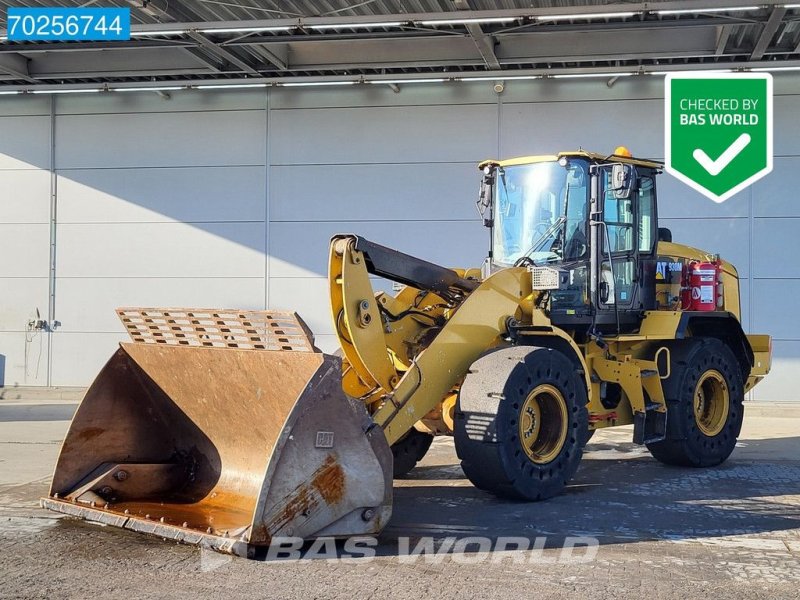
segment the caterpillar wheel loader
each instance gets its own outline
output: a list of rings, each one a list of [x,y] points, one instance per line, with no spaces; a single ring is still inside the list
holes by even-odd
[[[771,341],[768,335],[745,335],[740,324],[739,281],[735,267],[715,254],[671,242],[671,232],[658,227],[656,181],[662,165],[618,149],[610,156],[580,151],[483,163],[478,208],[490,235],[487,261],[478,269],[448,269],[352,235],[336,235],[330,243],[329,282],[331,313],[342,356],[320,353],[308,329],[293,312],[120,308],[118,312],[133,341],[121,344],[88,390],[66,436],[44,507],[74,516],[249,557],[278,538],[379,534],[391,516],[392,477],[407,472],[425,454],[433,435],[453,435],[463,471],[476,487],[499,496],[535,502],[560,493],[576,472],[588,437],[598,429],[632,424],[632,439],[663,463],[692,467],[716,466],[731,454],[742,424],[744,395],[770,371]],[[387,278],[401,286],[398,294],[374,293],[371,277]]]

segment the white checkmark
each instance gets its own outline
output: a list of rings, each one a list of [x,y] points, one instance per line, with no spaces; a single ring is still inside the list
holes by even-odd
[[[706,152],[699,148],[694,150],[693,156],[702,167],[713,176],[717,175],[729,165],[744,149],[751,142],[751,137],[748,133],[743,133],[715,160],[710,159]]]

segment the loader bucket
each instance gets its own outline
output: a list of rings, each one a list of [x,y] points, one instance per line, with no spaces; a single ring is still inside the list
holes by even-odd
[[[88,390],[75,415],[61,449],[48,498],[41,499],[44,507],[74,516],[249,557],[276,537],[339,537],[379,533],[391,515],[392,455],[382,430],[374,426],[362,402],[348,398],[341,389],[341,360],[315,350],[297,315],[261,312],[136,309],[119,309],[135,342],[121,344]]]

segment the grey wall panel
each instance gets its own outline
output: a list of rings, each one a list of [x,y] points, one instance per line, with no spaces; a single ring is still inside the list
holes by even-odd
[[[763,333],[765,330],[754,329],[752,323],[751,314],[752,312],[751,307],[750,280],[746,278],[740,278],[739,284],[740,298],[740,308],[741,312],[740,319],[743,329],[746,333],[757,332]]]
[[[265,113],[259,110],[241,111],[231,110],[200,113],[152,113],[93,115],[69,115],[57,117],[56,165],[57,169],[88,168],[196,166],[219,165],[265,165]]]
[[[475,207],[480,176],[475,163],[433,164],[289,166],[273,167],[270,172],[270,221],[325,221],[360,220],[364,221],[391,220],[405,221],[427,219],[433,220],[478,219]]]
[[[0,223],[0,277],[47,277],[49,272],[49,256],[50,230],[48,224],[16,224]]]
[[[150,278],[58,278],[57,283],[58,296],[57,315],[60,324],[59,331],[71,333],[76,332],[117,332],[124,331],[115,313],[115,308],[123,306],[210,308],[239,308],[264,309],[265,285],[263,274],[259,277],[245,278],[169,278],[159,279],[156,284]]]
[[[120,342],[129,341],[128,335],[123,332],[117,333],[81,333],[55,332],[51,341],[54,358],[52,365],[52,384],[60,386],[87,386],[92,382],[104,365],[116,350]]]
[[[277,110],[288,109],[377,106],[404,106],[482,104],[496,104],[497,97],[492,88],[494,82],[484,82],[484,84],[459,84],[437,85],[414,83],[397,84],[402,92],[396,93],[387,85],[373,84],[351,88],[345,87],[322,87],[314,89],[295,89],[287,88],[270,90],[270,107]]]
[[[41,169],[33,170],[0,170],[0,223],[48,223],[50,212],[50,195],[51,177],[49,172]]]
[[[687,185],[666,172],[658,177],[658,209],[660,218],[684,218],[688,216],[700,218],[747,217],[749,213],[749,206],[751,195],[751,189],[746,189],[722,203],[717,203],[691,188]]]
[[[517,103],[548,102],[598,101],[591,112],[595,118],[601,119],[605,105],[600,103],[604,101],[663,98],[663,79],[655,77],[623,77],[618,79],[612,87],[605,86],[606,78],[576,80],[562,79],[507,81],[501,99],[504,105]],[[626,121],[622,119],[623,131]],[[492,85],[488,82],[487,87]]]
[[[501,154],[505,156],[548,154],[582,148],[602,153],[611,153],[618,145],[625,145],[637,156],[658,157],[663,154],[663,130],[660,125],[663,108],[663,100],[629,100],[604,102],[600,104],[593,102],[555,102],[503,105],[500,128]],[[641,123],[659,123],[657,127],[642,127]]]
[[[778,157],[774,159],[773,172],[752,185],[753,205],[753,214],[757,217],[800,217],[800,195],[798,195],[797,176],[800,171],[800,151],[797,156],[789,157]]]
[[[49,340],[46,334],[35,332],[0,332],[0,386],[42,386],[47,385],[47,361]]]
[[[270,230],[269,268],[271,277],[295,277],[326,276],[329,240],[336,233],[355,233],[373,241],[448,267],[479,267],[487,253],[488,235],[479,221],[408,222],[364,222],[358,223],[336,222],[312,223],[272,223]]]
[[[796,95],[789,96],[778,96],[773,98],[774,117],[773,122],[778,125],[774,127],[774,156],[793,156],[800,155],[800,121],[797,117],[800,106],[800,96]]]
[[[42,319],[47,317],[49,297],[49,281],[47,277],[18,277],[16,278],[0,278],[0,290],[2,290],[2,298],[0,302],[0,331],[11,332],[11,331],[22,332],[26,330],[28,321],[36,317],[37,308]]]
[[[332,334],[318,335],[315,334],[315,345],[324,352],[329,353],[335,353],[339,348],[338,337]]]
[[[800,341],[773,341],[773,358],[772,369],[769,375],[753,389],[752,395],[754,400],[761,401],[798,401],[797,382],[797,375],[800,364]]]
[[[264,221],[266,213],[265,191],[266,183],[264,167],[246,167],[230,166],[222,167],[100,169],[60,170],[58,181],[58,217],[60,223],[149,222],[183,221],[188,222],[221,222]]]
[[[332,335],[334,331],[328,302],[329,294],[327,278],[321,277],[272,277],[270,281],[269,297],[271,310],[291,310],[297,312],[308,325],[315,336],[326,335]]]
[[[56,263],[57,274],[61,277],[257,277],[264,275],[265,232],[263,223],[205,223],[196,225],[176,223],[134,224],[123,223],[98,226],[93,224],[63,224],[58,227],[59,250]]]
[[[352,231],[401,250],[450,266],[478,266],[486,254],[487,236],[473,209],[479,178],[475,163],[482,158],[552,152],[580,147],[604,152],[625,144],[639,156],[662,156],[663,83],[656,77],[628,77],[609,88],[603,80],[509,81],[500,97],[492,92],[492,82],[403,85],[398,95],[385,86],[356,86],[351,89],[259,90],[226,93],[180,92],[165,102],[153,94],[101,94],[55,98],[59,209],[56,316],[64,324],[53,336],[52,384],[87,385],[123,338],[112,309],[121,304],[174,304],[261,307],[268,298],[271,307],[296,309],[315,330],[319,347],[332,352],[336,344],[328,311],[326,272],[329,235]],[[800,158],[800,127],[794,118],[800,108],[800,77],[775,76],[776,149],[775,172],[746,191],[718,206],[665,174],[660,179],[661,224],[672,228],[676,241],[720,253],[740,269],[744,327],[778,336],[774,371],[754,393],[755,399],[796,400],[791,373],[800,366],[800,338],[795,323],[777,319],[781,300],[797,297],[800,213],[792,193]],[[50,99],[34,96],[0,104],[0,256],[14,256],[14,261],[0,261],[0,284],[12,290],[7,310],[0,311],[0,355],[5,355],[5,380],[45,384],[46,363],[39,363],[39,379],[25,363],[24,323],[30,312],[46,306],[49,232]],[[271,221],[268,247],[266,217]]]
[[[800,319],[796,318],[795,301],[800,295],[800,279],[758,279],[754,281],[753,296],[753,332],[770,332],[776,339],[787,340],[800,340]]]
[[[66,95],[57,97],[57,113],[62,114],[164,113],[175,112],[201,112],[227,110],[242,110],[265,109],[267,92],[263,89],[227,91],[190,90],[172,94],[168,101],[154,93],[131,92],[108,94]]]
[[[800,232],[800,218],[755,218],[753,225],[753,275],[757,278],[800,278]]]
[[[0,96],[0,116],[46,115],[50,115],[51,105],[51,99],[45,95],[26,95],[22,97],[18,96]]]
[[[0,169],[49,169],[50,163],[50,116],[0,116]]]
[[[496,154],[496,105],[464,105],[460,106],[431,106],[323,109],[301,109],[289,111],[275,111],[270,117],[271,135],[271,161],[273,165],[302,164],[395,163],[400,162],[474,162]]]
[[[795,72],[781,72],[777,71],[773,73],[773,92],[775,96],[784,95],[800,95],[800,78],[798,78]]]
[[[674,242],[691,246],[712,253],[720,254],[722,258],[734,264],[741,278],[748,277],[750,272],[749,263],[749,250],[747,241],[749,236],[749,221],[744,218],[693,219],[689,218],[673,219],[659,219],[661,227],[667,227],[672,230]]]

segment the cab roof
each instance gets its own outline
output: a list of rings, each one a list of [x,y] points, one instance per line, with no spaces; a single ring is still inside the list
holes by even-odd
[[[601,154],[580,149],[576,151],[566,151],[551,155],[539,155],[518,157],[503,160],[491,159],[484,160],[479,165],[480,170],[489,165],[497,165],[502,167],[556,161],[562,157],[580,157],[596,163],[628,163],[643,167],[660,169],[664,166],[660,163],[652,160],[615,155]]]

